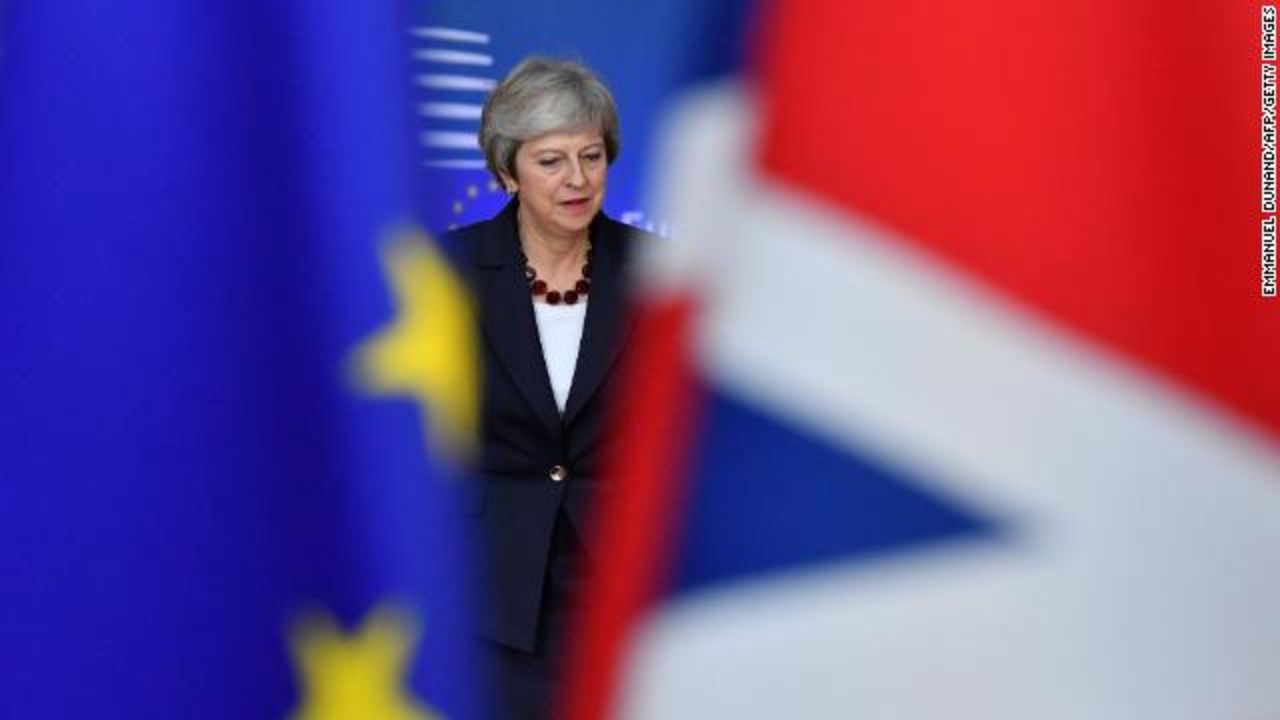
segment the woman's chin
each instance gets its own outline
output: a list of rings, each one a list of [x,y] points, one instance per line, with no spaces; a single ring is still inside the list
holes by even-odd
[[[594,211],[589,212],[585,210],[572,213],[560,213],[556,219],[556,223],[562,231],[572,234],[585,231],[589,226],[595,214]]]

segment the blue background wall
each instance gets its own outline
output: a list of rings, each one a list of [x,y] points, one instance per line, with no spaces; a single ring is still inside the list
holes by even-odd
[[[612,89],[622,118],[622,154],[611,170],[604,210],[614,218],[661,231],[666,229],[661,218],[653,218],[644,200],[655,128],[666,102],[695,79],[719,74],[739,64],[745,2],[669,0],[618,3],[583,0],[553,0],[539,3],[448,0],[421,4],[415,20],[415,91],[421,111],[426,103],[458,103],[480,107],[487,93],[482,89],[446,89],[422,86],[433,81],[424,76],[462,76],[498,81],[526,55],[539,54],[579,59],[595,70]],[[503,205],[504,197],[482,167],[443,166],[467,163],[478,166],[483,158],[478,148],[451,148],[427,141],[420,144],[422,167],[433,195],[425,200],[428,227],[437,231],[487,218]],[[438,133],[476,133],[479,118],[446,118],[419,113],[420,133],[439,139]],[[431,60],[424,51],[451,50],[477,54],[470,61],[490,64],[453,64]],[[447,39],[421,31],[426,27],[459,30],[474,34],[464,39]],[[462,135],[449,135],[454,142],[461,142]]]

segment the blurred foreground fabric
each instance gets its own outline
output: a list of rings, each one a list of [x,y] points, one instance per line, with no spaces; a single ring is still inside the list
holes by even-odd
[[[278,3],[47,3],[18,0],[0,5],[0,603],[0,718],[465,718],[479,716],[463,606],[467,564],[454,507],[463,489],[452,468],[475,411],[466,312],[446,257],[418,229],[406,11],[395,3],[289,6]]]
[[[675,239],[648,257],[640,323],[632,342],[627,451],[616,459],[617,503],[601,510],[615,571],[597,587],[565,697],[570,718],[1259,718],[1280,715],[1280,301],[1259,296],[1260,9],[1252,4],[949,2],[863,3],[763,2],[717,33],[748,33],[739,71],[695,86],[669,112],[654,193]]]

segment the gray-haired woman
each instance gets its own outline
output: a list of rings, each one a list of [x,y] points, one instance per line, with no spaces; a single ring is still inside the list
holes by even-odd
[[[492,92],[483,109],[479,139],[489,168],[513,198],[493,219],[453,231],[454,238],[468,250],[472,265],[471,284],[482,327],[484,372],[479,491],[469,509],[482,553],[480,578],[486,596],[477,602],[479,633],[495,679],[495,715],[504,718],[539,718],[549,716],[555,673],[565,645],[565,620],[583,600],[579,589],[602,562],[592,538],[592,508],[607,485],[597,472],[611,435],[610,420],[619,413],[606,405],[612,370],[622,349],[625,265],[638,233],[601,213],[609,166],[619,153],[617,109],[607,88],[590,70],[575,62],[533,57],[521,62]]]

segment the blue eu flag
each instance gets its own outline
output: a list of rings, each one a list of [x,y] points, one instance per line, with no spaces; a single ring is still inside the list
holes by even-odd
[[[161,2],[8,0],[0,5],[0,590],[0,717],[191,718],[464,718],[477,716],[464,613],[467,552],[454,506],[464,490],[452,469],[476,422],[468,308],[446,256],[418,228],[410,73],[409,20],[394,3]]]

